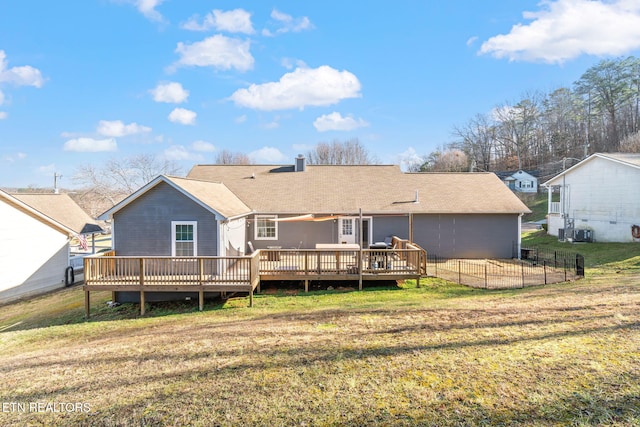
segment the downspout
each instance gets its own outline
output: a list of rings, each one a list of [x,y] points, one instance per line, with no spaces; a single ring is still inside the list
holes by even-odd
[[[217,227],[217,239],[216,256],[226,256],[226,247],[224,244],[224,233],[225,235],[223,224],[224,226],[225,220],[220,220],[216,219]]]
[[[412,243],[414,243],[413,236],[413,213],[409,213],[409,241]]]
[[[522,218],[524,214],[520,213],[518,217],[518,227],[517,248],[517,259],[521,259],[521,251],[522,231]]]
[[[362,273],[363,265],[363,227],[363,223],[362,208],[359,208],[359,260],[358,264],[359,264],[358,268],[359,274],[359,289],[361,292],[363,285],[363,271]],[[369,240],[371,241],[372,236],[369,236]]]

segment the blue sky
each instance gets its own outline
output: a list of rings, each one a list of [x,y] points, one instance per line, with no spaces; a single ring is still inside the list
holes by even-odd
[[[63,174],[62,187],[74,187],[72,177],[80,164],[100,165],[112,158],[146,153],[177,161],[187,172],[194,163],[212,163],[220,149],[248,153],[256,163],[292,163],[297,153],[305,153],[318,142],[358,138],[381,163],[403,163],[452,141],[452,128],[534,90],[547,91],[574,83],[587,68],[606,58],[640,54],[640,1],[632,0],[478,1],[474,0],[310,1],[68,0],[62,1],[16,0],[0,2],[0,187],[52,186],[54,173]]]

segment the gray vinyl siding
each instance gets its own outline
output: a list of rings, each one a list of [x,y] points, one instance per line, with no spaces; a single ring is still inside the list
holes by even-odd
[[[247,236],[247,240],[252,242],[254,249],[263,249],[269,246],[280,246],[283,248],[295,248],[310,249],[315,248],[315,243],[337,243],[337,223],[333,220],[317,222],[309,222],[305,221],[297,222],[277,222],[278,240],[255,240],[255,216],[248,221]],[[279,215],[278,218],[284,218],[291,215]]]
[[[519,226],[518,228],[519,215],[414,215],[413,224],[414,228],[413,235],[414,241],[430,253],[445,257],[460,258],[511,258],[513,254],[513,248],[518,239]]]
[[[247,240],[251,241],[255,249],[263,249],[269,246],[280,246],[284,248],[291,248],[314,249],[316,243],[338,243],[338,219],[318,222],[307,221],[293,222],[278,222],[278,240],[255,240],[255,216],[248,221]],[[384,241],[385,237],[394,235],[407,240],[409,236],[409,224],[408,215],[395,215],[393,216],[373,216],[373,236],[370,242]],[[284,218],[291,215],[279,215],[278,218]],[[325,214],[316,214],[319,218]],[[369,215],[363,214],[364,218]]]
[[[117,255],[130,256],[170,256],[172,243],[171,226],[171,221],[197,221],[198,256],[216,256],[218,235],[216,219],[214,215],[181,193],[165,183],[160,183],[131,203],[123,208],[114,215],[114,242]]]
[[[402,239],[409,239],[409,219],[408,215],[398,215],[394,216],[373,216],[373,237],[372,242],[383,242],[387,236],[395,236]]]

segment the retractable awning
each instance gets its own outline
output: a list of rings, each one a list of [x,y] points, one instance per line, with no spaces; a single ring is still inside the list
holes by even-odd
[[[320,217],[316,217],[312,214],[306,214],[304,215],[296,216],[292,217],[276,218],[267,218],[267,220],[275,222],[300,222],[304,221],[313,222],[318,222],[332,220],[338,218],[338,216],[332,215],[324,216]]]

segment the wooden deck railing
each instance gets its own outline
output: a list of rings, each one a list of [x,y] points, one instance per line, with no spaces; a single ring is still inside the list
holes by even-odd
[[[272,276],[282,277],[291,275],[304,276],[334,276],[338,275],[359,277],[361,271],[365,275],[391,274],[413,276],[420,275],[426,262],[425,252],[420,248],[409,245],[399,249],[367,249],[361,250],[323,249],[260,249],[260,274],[263,279]]]
[[[363,275],[402,274],[413,276],[422,274],[426,261],[426,254],[423,249],[408,243],[403,243],[396,249],[367,249],[361,250],[323,249],[262,249],[249,256],[221,257],[175,257],[157,256],[153,257],[115,256],[115,250],[84,258],[85,285],[93,286],[180,285],[253,284],[261,278],[267,279],[271,276],[301,275],[309,276],[358,276],[361,271]]]
[[[117,256],[111,251],[97,256],[86,257],[84,261],[85,279],[85,285],[141,285],[164,284],[202,285],[213,284],[252,284],[259,277],[257,270],[258,264],[256,256],[240,257],[151,257]]]
[[[363,280],[388,280],[418,278],[426,272],[426,253],[423,249],[404,240],[394,238],[393,249],[365,249],[361,250],[325,249],[267,249],[259,250],[249,256],[217,257],[119,256],[113,250],[84,258],[85,302],[87,318],[89,314],[89,292],[94,291],[127,291],[140,292],[141,311],[144,315],[144,292],[199,292],[200,308],[203,306],[204,292],[249,292],[251,306],[253,302],[253,292],[260,284],[260,280],[303,280],[308,290],[308,280],[359,280],[361,289]]]

